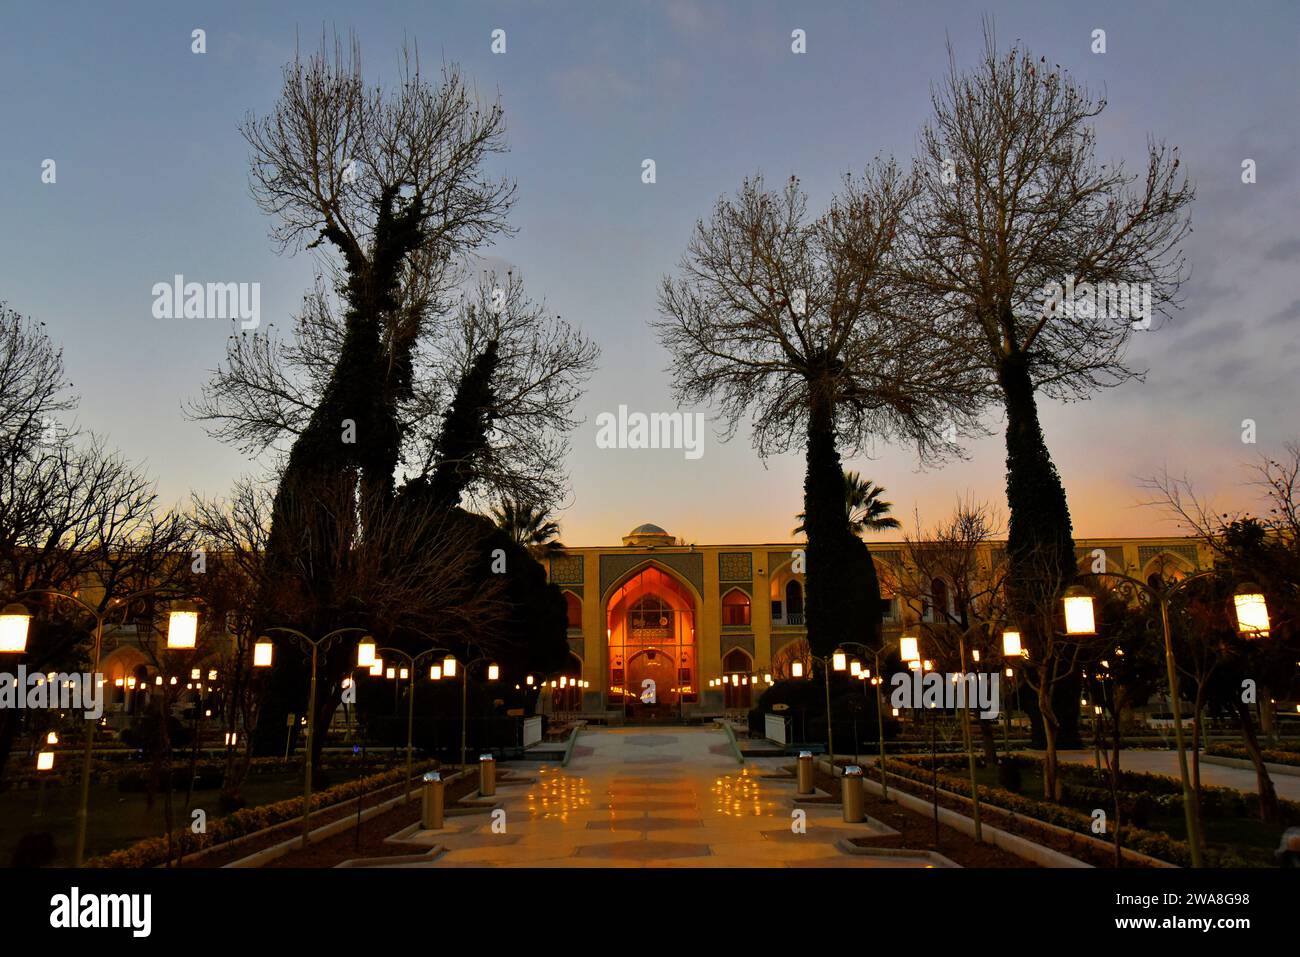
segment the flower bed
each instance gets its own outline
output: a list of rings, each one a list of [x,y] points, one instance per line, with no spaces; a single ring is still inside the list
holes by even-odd
[[[303,803],[299,796],[259,807],[245,808],[209,822],[206,832],[195,834],[187,827],[176,830],[172,836],[170,854],[173,858],[217,846],[294,819],[301,815]],[[135,844],[88,861],[86,866],[105,868],[138,868],[159,866],[169,860],[169,844],[167,835],[141,840]],[[344,783],[313,794],[311,800],[311,813],[405,781],[405,768],[401,767],[378,774]],[[418,774],[438,765],[434,760],[415,764],[413,773]]]

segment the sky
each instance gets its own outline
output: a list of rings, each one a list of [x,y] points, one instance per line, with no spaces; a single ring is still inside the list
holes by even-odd
[[[368,80],[389,82],[404,39],[416,41],[426,66],[455,60],[485,95],[499,94],[507,115],[509,151],[491,165],[518,182],[513,234],[484,252],[519,269],[529,293],[594,338],[603,357],[576,412],[586,421],[571,436],[571,492],[559,509],[563,540],[570,545],[612,544],[643,521],[699,544],[788,541],[802,497],[802,455],[758,459],[744,430],[725,445],[710,431],[698,459],[680,450],[598,449],[596,416],[618,409],[674,412],[670,358],[653,333],[658,281],[678,263],[696,219],[750,174],[801,177],[814,209],[824,207],[841,175],[884,153],[910,159],[952,43],[960,65],[973,66],[981,50],[981,18],[992,16],[1002,45],[1018,39],[1109,99],[1097,126],[1100,156],[1141,168],[1149,135],[1176,144],[1196,188],[1183,307],[1170,325],[1135,334],[1130,359],[1147,377],[1068,405],[1041,400],[1044,434],[1066,485],[1078,537],[1178,534],[1178,530],[1138,480],[1168,468],[1220,505],[1249,507],[1247,466],[1300,435],[1300,396],[1295,388],[1300,321],[1300,68],[1300,4],[1287,3],[822,3],[591,2],[33,3],[5,0],[0,18],[0,301],[47,324],[82,399],[76,420],[146,466],[166,502],[227,493],[234,478],[259,467],[208,434],[182,410],[222,359],[228,321],[155,319],[152,286],[172,278],[260,283],[262,321],[286,330],[315,272],[310,254],[278,253],[248,189],[247,148],[237,130],[245,115],[271,111],[296,42],[314,50],[324,27],[356,32]],[[996,409],[986,419],[992,436],[966,440],[967,459],[922,468],[907,448],[885,446],[846,464],[882,484],[904,524],[934,525],[965,496],[1005,509],[1002,421]],[[206,33],[206,53],[191,52],[194,29]],[[505,53],[491,51],[493,30],[505,30]],[[1255,160],[1256,182],[1241,182],[1245,159]],[[655,160],[656,182],[641,182],[646,158]],[[1106,52],[1091,51],[1096,29],[1106,30]],[[56,182],[41,181],[46,159],[56,160]],[[806,35],[806,53],[790,50],[796,28]],[[1242,441],[1245,419],[1255,422],[1255,443]]]

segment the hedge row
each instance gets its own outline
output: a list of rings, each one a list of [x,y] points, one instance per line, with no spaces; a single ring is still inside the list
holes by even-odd
[[[1284,765],[1300,767],[1300,751],[1272,749],[1263,749],[1262,754],[1265,762]],[[1213,756],[1250,761],[1250,755],[1244,746],[1215,744],[1206,748],[1206,754]]]
[[[172,836],[171,858],[192,854],[204,849],[214,847],[300,817],[303,803],[299,796],[270,804],[239,810],[209,822],[205,832],[196,834],[187,827],[176,830]],[[168,838],[164,835],[142,840],[130,846],[90,860],[86,863],[86,867],[107,868],[135,868],[156,867],[168,861]],[[404,781],[406,768],[401,767],[375,775],[343,783],[313,794],[311,800],[312,813]],[[425,761],[414,764],[413,773],[418,774],[437,766],[437,761]]]
[[[1085,836],[1100,839],[1092,833],[1092,819],[1090,815],[1068,807],[1014,793],[999,787],[979,785],[980,802],[1000,809],[1060,827]],[[1191,864],[1190,851],[1186,842],[1173,839],[1167,835],[1125,823],[1122,833],[1122,845],[1130,850],[1185,867]],[[932,782],[927,758],[925,768],[916,759],[900,757],[889,764],[891,772],[924,786]],[[1250,867],[1251,863],[1238,855],[1207,850],[1204,855],[1206,865],[1214,867]],[[969,779],[955,776],[940,770],[939,779],[942,788],[970,798],[971,790]]]

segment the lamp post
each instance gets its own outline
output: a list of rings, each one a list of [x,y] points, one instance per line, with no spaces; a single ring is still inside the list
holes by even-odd
[[[91,681],[99,681],[105,621],[111,611],[129,608],[131,602],[157,593],[161,589],[156,587],[138,591],[124,597],[111,599],[105,609],[96,608],[76,595],[52,589],[30,589],[14,597],[21,598],[29,595],[49,597],[73,602],[93,618],[95,623],[91,667]],[[93,722],[86,730],[83,758],[74,860],[74,866],[80,867],[84,861],[87,835],[90,782],[92,768],[95,726]],[[0,653],[22,654],[26,650],[31,614],[20,602],[7,604],[0,613]],[[169,614],[167,648],[172,649],[193,649],[197,642],[198,609],[192,602],[177,602]]]
[[[366,629],[355,627],[346,627],[334,630],[315,640],[295,629],[281,626],[265,629],[269,632],[279,632],[296,639],[310,657],[310,677],[305,756],[305,776],[302,815],[301,847],[306,848],[309,842],[309,823],[312,788],[313,760],[318,674],[318,661],[320,651],[329,647],[335,639],[349,633],[365,634]]]
[[[873,648],[858,642],[849,641],[842,643],[837,653],[842,653],[844,647],[853,647],[858,648],[873,656],[874,666],[874,676],[869,674],[868,678],[876,689],[876,707],[878,723],[878,741],[882,791],[884,798],[888,800],[888,792],[883,720],[883,699],[882,688],[883,678],[880,668],[880,657],[895,646],[893,642],[884,642],[880,648]],[[913,651],[915,649],[915,639],[911,639]]]
[[[500,666],[484,655],[462,664],[449,649],[433,649],[434,652],[445,653],[440,672],[435,674],[436,665],[431,668],[431,680],[439,680],[443,677],[454,678],[459,668],[462,685],[461,732],[460,765],[463,769],[466,765],[467,741],[467,701],[468,673],[471,668],[483,662],[488,662],[487,681],[494,682],[500,679]]]
[[[1127,574],[1115,572],[1095,572],[1082,574],[1078,577],[1117,579],[1137,588],[1159,605],[1164,644],[1166,668],[1184,801],[1185,817],[1192,868],[1200,868],[1202,859],[1199,814],[1190,778],[1183,730],[1177,670],[1173,651],[1169,607],[1171,598],[1189,583],[1216,575],[1216,571],[1210,570],[1185,577],[1169,587],[1155,587]],[[1246,637],[1268,637],[1270,630],[1266,601],[1257,586],[1242,584],[1235,590],[1234,603],[1238,632]],[[1096,635],[1096,629],[1093,597],[1076,584],[1066,591],[1063,597],[1066,633],[1073,636]]]
[[[823,670],[825,682],[825,702],[827,726],[827,752],[830,765],[830,773],[833,778],[835,766],[834,758],[831,708],[829,684],[831,671],[836,661],[841,667],[837,670],[843,670],[844,660],[844,653],[841,649],[828,656],[824,657],[809,653],[809,659],[821,663]],[[792,673],[794,677],[802,677],[803,673],[802,663],[797,661],[792,664]]]
[[[442,653],[445,649],[432,649],[413,655],[396,648],[386,647],[377,650],[383,653],[396,655],[408,663],[410,679],[408,691],[408,710],[406,752],[406,787],[405,804],[410,802],[411,792],[413,757],[413,730],[414,706],[417,670],[420,662],[436,653]],[[358,665],[360,665],[364,653],[358,648]],[[431,669],[431,679],[436,680]],[[372,648],[371,661],[374,653]]]

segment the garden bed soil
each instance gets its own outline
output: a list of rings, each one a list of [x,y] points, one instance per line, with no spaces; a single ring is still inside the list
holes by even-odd
[[[404,803],[362,822],[358,841],[357,828],[353,827],[341,833],[314,843],[304,849],[295,849],[263,866],[270,868],[332,868],[349,859],[411,855],[420,852],[420,848],[410,845],[385,843],[388,837],[419,820],[421,809],[419,789],[415,788],[410,803]],[[477,791],[479,783],[477,774],[469,774],[446,785],[444,795],[446,806],[450,807],[463,798]],[[355,803],[351,811],[355,815]]]
[[[240,838],[214,849],[203,855],[183,860],[179,866],[197,868],[219,868],[282,842],[301,833],[301,818],[296,817],[264,832]],[[309,820],[310,828],[314,830],[345,817],[356,815],[358,803],[355,798],[344,802],[313,811]],[[361,803],[363,811],[403,793],[405,781],[366,794]],[[413,802],[418,791],[418,775],[412,786]]]
[[[852,838],[852,843],[865,848],[903,848],[938,852],[964,868],[1035,868],[1039,866],[995,846],[979,842],[942,822],[939,828],[939,842],[935,842],[934,820],[867,792],[864,796],[864,809],[867,815],[897,830],[897,835]],[[815,786],[831,795],[837,803],[840,799],[840,778],[833,778],[819,769],[815,777]]]

